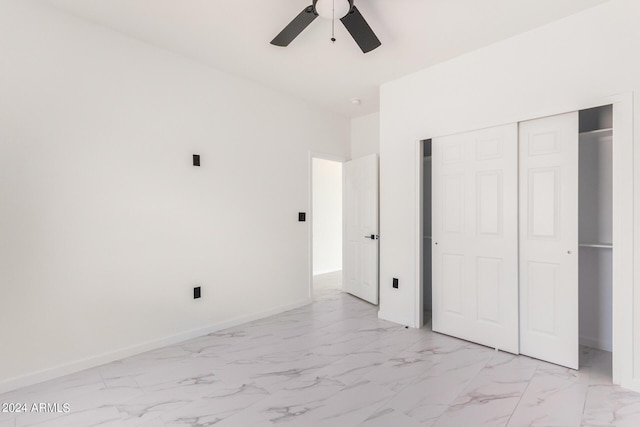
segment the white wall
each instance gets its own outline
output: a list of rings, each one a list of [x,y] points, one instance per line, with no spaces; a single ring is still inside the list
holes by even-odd
[[[309,210],[309,151],[319,151],[345,157],[349,156],[350,121],[297,100],[29,1],[0,1],[0,228],[0,391],[91,365],[309,302],[309,222],[299,224],[296,213]],[[192,153],[202,154],[202,168],[191,167]],[[203,299],[192,300],[192,286],[202,285]]]
[[[318,158],[312,158],[312,180],[313,186],[312,190],[313,206],[312,214],[313,232],[313,274],[317,275],[342,270],[342,163]]]
[[[380,154],[380,113],[374,113],[368,115],[362,116],[351,120],[351,158],[356,159],[371,154]]]
[[[596,103],[611,95],[640,90],[640,27],[637,23],[640,15],[640,3],[635,0],[613,0],[602,5],[518,36],[386,84],[381,87],[381,226],[381,294],[380,317],[407,325],[414,325],[416,317],[417,255],[417,217],[416,198],[417,174],[416,149],[418,141],[422,139],[524,120],[559,112],[576,110],[580,106]],[[636,313],[640,313],[640,288],[636,285]],[[640,111],[636,96],[635,125],[640,126]],[[640,315],[633,318],[636,334],[640,334]],[[400,279],[400,289],[393,289],[391,285],[392,276]],[[640,372],[640,352],[635,352],[636,372]],[[635,183],[635,201],[640,200],[640,186]],[[640,221],[640,209],[635,208],[636,221]],[[635,164],[640,165],[640,158],[636,149]],[[636,234],[635,245],[640,245],[640,234]],[[640,335],[635,335],[635,343],[640,344]]]

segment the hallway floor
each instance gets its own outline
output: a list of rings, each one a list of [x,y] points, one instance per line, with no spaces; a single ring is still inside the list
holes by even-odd
[[[376,307],[329,286],[316,286],[316,300],[312,305],[126,359],[0,396],[0,403],[69,403],[70,413],[25,414],[0,413],[0,427],[39,426],[81,427],[96,426],[110,427],[241,426],[399,426],[632,426],[640,426],[640,395],[612,385],[610,379],[610,353],[584,348],[579,372],[520,356],[515,356],[422,329],[410,329],[378,319]]]

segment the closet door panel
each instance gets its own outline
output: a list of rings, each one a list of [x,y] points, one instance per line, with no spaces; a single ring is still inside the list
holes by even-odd
[[[502,171],[491,171],[476,174],[476,179],[478,191],[477,194],[477,226],[478,234],[488,236],[499,236],[502,232],[502,190],[503,186],[502,179]]]
[[[443,186],[444,202],[442,206],[444,210],[443,214],[444,220],[444,230],[449,233],[455,233],[462,234],[464,230],[464,210],[465,178],[463,173],[443,176]]]
[[[524,122],[520,124],[520,184],[521,188],[520,209],[520,280],[521,312],[520,353],[572,368],[578,369],[578,127],[578,112]]]
[[[517,124],[432,139],[433,188],[433,247],[433,330],[514,353],[518,353],[517,221]]]
[[[477,317],[479,321],[487,322],[495,324],[500,324],[500,288],[504,286],[502,279],[503,261],[498,258],[493,258],[481,256],[476,258],[476,283],[477,305]]]
[[[464,255],[453,253],[443,253],[441,258],[442,260],[442,282],[444,290],[443,301],[443,309],[448,314],[452,314],[456,316],[463,316],[463,302],[464,270]]]
[[[528,175],[528,181],[529,183],[527,192],[528,216],[529,220],[527,234],[529,239],[544,239],[559,240],[558,229],[560,218],[559,204],[560,168],[548,168],[530,168]]]

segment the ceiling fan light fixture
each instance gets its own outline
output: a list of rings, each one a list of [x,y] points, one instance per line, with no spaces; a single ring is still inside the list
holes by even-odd
[[[341,19],[349,13],[351,6],[349,0],[317,0],[315,5],[315,9],[318,14],[321,18],[332,20],[337,19]]]

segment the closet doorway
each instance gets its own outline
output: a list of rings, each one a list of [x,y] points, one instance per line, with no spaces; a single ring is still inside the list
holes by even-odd
[[[632,368],[635,359],[640,359],[630,345],[633,338],[633,262],[634,258],[632,229],[633,225],[633,101],[631,95],[619,95],[597,106],[576,109],[575,187],[575,248],[565,248],[564,253],[575,258],[575,291],[572,300],[576,307],[572,319],[575,338],[570,348],[578,355],[582,346],[583,354],[593,348],[609,354],[613,383],[620,384],[633,377]],[[430,319],[430,307],[435,312],[437,307],[435,289],[444,289],[433,271],[437,270],[435,231],[433,215],[444,208],[446,201],[436,190],[442,184],[434,170],[438,151],[433,148],[443,138],[434,138],[420,141],[418,147],[419,160],[417,166],[420,172],[417,191],[419,216],[417,244],[420,256],[417,260],[420,281],[416,288],[416,324],[430,326],[436,331]],[[517,280],[508,280],[518,288],[520,303],[516,303],[520,327],[517,352],[567,366],[571,364],[555,361],[542,354],[533,354],[522,346],[522,316],[523,299],[522,278],[519,272]],[[460,288],[454,295],[464,295],[477,285],[459,280]],[[503,199],[516,203],[516,210],[521,212],[522,189],[521,185],[517,196]],[[537,226],[548,227],[553,217],[542,213]],[[537,303],[546,304],[550,302],[549,295],[538,294]],[[455,185],[450,185],[448,191],[440,191],[451,199]],[[482,343],[472,337],[443,332],[471,341]],[[464,192],[476,191],[478,183],[474,181]],[[548,182],[552,174],[540,175],[541,183]],[[476,216],[472,215],[466,225],[478,224]],[[516,241],[522,240],[522,216]],[[516,261],[517,270],[522,271],[521,261]],[[516,180],[522,184],[521,170]],[[555,196],[564,205],[568,201]],[[468,307],[478,303],[477,297]],[[523,249],[518,246],[519,259]],[[518,141],[518,150],[524,150]],[[542,149],[549,140],[538,147]],[[451,156],[457,150],[449,150]]]
[[[612,352],[612,286],[613,232],[613,107],[609,105],[580,111],[579,116],[579,285],[579,342],[583,346],[602,350]]]
[[[580,366],[580,344],[610,352],[612,336],[612,190],[612,105],[595,108],[522,122],[519,125],[519,215],[520,221],[519,244],[520,336],[520,353],[574,369]]]

